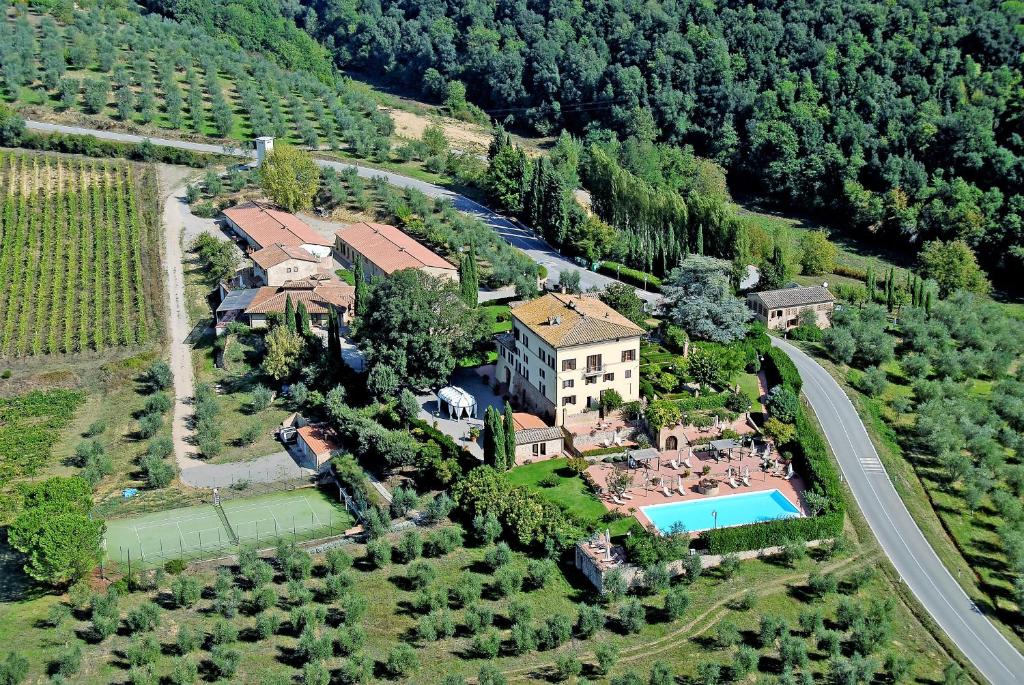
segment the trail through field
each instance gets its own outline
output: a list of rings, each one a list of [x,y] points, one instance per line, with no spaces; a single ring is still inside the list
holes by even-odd
[[[186,482],[186,470],[205,466],[204,462],[195,458],[191,441],[192,433],[189,423],[194,392],[194,377],[190,345],[187,341],[192,329],[185,306],[185,291],[182,244],[184,222],[179,205],[184,202],[185,186],[173,190],[165,199],[163,219],[165,245],[164,250],[165,283],[168,301],[168,335],[170,343],[170,364],[174,380],[174,401],[172,431],[175,455],[182,480]]]

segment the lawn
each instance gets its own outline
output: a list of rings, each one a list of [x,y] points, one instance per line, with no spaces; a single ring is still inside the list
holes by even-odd
[[[752,411],[757,412],[764,412],[763,404],[760,399],[761,395],[761,391],[757,375],[750,373],[741,373],[736,380],[736,381],[743,393],[752,400]]]
[[[572,473],[568,468],[568,458],[560,458],[541,461],[517,467],[508,472],[507,477],[512,484],[529,488],[580,519],[597,524],[603,521],[608,510],[593,493],[581,477]],[[631,526],[634,519],[627,517],[612,521],[610,527],[613,535],[623,535]],[[554,478],[555,485],[549,485],[544,482]]]
[[[479,310],[491,332],[493,334],[509,331],[513,328],[510,313],[510,309],[508,305],[484,305],[479,307]]]

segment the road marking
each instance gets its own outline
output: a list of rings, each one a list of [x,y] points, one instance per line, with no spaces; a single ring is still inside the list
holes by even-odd
[[[1005,670],[1012,677],[1014,673],[991,649],[981,636],[976,633],[963,617],[959,609],[951,604],[949,600],[933,579],[928,569],[924,567],[916,555],[911,552],[909,544],[897,527],[885,506],[880,506],[876,508],[888,520],[892,531],[900,540],[907,552],[909,557],[920,570],[924,579],[930,584],[935,591],[935,598],[941,600],[950,610],[966,631],[971,634],[999,666]],[[864,431],[866,440],[876,460],[878,459],[877,452],[856,412],[855,407],[842,389],[826,371],[798,348],[786,343],[786,347],[790,348],[796,352],[802,360],[810,369],[806,379],[812,382],[831,408],[837,422],[841,427],[850,446],[851,453],[856,454],[856,448],[838,408],[832,400],[830,394],[826,389],[825,385],[814,377],[819,370],[835,387],[846,401]],[[910,515],[902,501],[896,492],[895,498],[903,508],[905,514],[910,523],[921,537],[926,548],[931,552],[935,562],[932,566],[937,566],[943,570],[949,579],[963,595],[970,605],[974,607],[974,602],[962,587],[956,581],[931,547]],[[975,611],[989,626],[993,632],[997,635],[1016,653],[1016,650],[1006,637],[999,632],[980,611]],[[883,504],[882,500],[871,479],[864,473],[864,480],[879,505]],[[845,473],[844,466],[826,431],[825,436],[836,457],[841,469]],[[986,675],[979,664],[973,663],[991,682],[999,682]],[[924,601],[908,582],[908,585],[920,601]],[[867,514],[867,509],[861,504],[861,509]],[[895,490],[890,478],[890,486]],[[856,492],[851,489],[857,499]]]

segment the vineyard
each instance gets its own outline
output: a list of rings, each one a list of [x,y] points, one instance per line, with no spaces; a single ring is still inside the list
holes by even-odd
[[[0,358],[18,358],[143,344],[154,338],[154,284],[144,282],[144,274],[158,274],[156,182],[152,171],[114,160],[95,161],[0,151]]]
[[[269,135],[311,147],[348,148],[364,156],[387,154],[394,125],[389,116],[377,110],[375,100],[343,79],[331,86],[306,73],[287,71],[269,60],[234,48],[189,24],[181,24],[153,15],[142,15],[131,5],[115,10],[99,7],[77,10],[63,22],[25,10],[9,10],[0,22],[0,93],[3,99],[27,115],[40,114],[41,109],[63,113],[62,119],[125,127],[136,130],[223,139],[248,140],[257,135]]]

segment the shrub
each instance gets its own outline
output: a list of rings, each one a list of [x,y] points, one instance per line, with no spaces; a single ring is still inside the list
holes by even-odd
[[[770,389],[766,397],[765,406],[772,417],[784,423],[790,424],[794,422],[799,408],[799,399],[796,393],[790,387],[783,385],[778,385]]]
[[[512,553],[510,547],[505,542],[499,542],[485,554],[484,561],[492,570],[497,570],[511,561],[512,557]]]
[[[448,601],[448,594],[444,588],[438,587],[421,589],[413,598],[412,603],[413,608],[419,612],[424,613],[438,609],[447,607]]]
[[[577,635],[582,639],[589,639],[605,626],[605,615],[600,607],[595,606],[584,603],[579,603],[578,608],[577,621],[575,626]]]
[[[736,625],[729,621],[723,621],[716,626],[715,633],[715,642],[718,647],[724,649],[730,648],[738,644],[742,639],[740,632]]]
[[[530,586],[535,589],[544,588],[553,577],[556,570],[555,564],[551,560],[545,559],[535,559],[528,562],[527,573],[527,580]]]
[[[155,662],[160,653],[160,646],[156,639],[151,635],[145,635],[134,639],[129,643],[125,649],[125,655],[127,662],[133,666],[142,666],[151,664]]]
[[[739,557],[735,554],[728,554],[723,556],[718,567],[719,574],[725,579],[731,579],[739,571],[740,563]]]
[[[580,675],[582,671],[582,663],[576,652],[568,652],[557,656],[555,667],[555,675],[558,680],[566,680]]]
[[[523,573],[517,569],[510,566],[502,566],[494,573],[494,588],[499,597],[508,597],[522,590],[523,582]]]
[[[89,425],[83,435],[85,437],[90,438],[98,436],[105,432],[107,428],[107,424],[105,420],[99,419]]]
[[[625,580],[622,574],[618,569],[614,569],[603,578],[602,591],[606,601],[610,603],[616,602],[625,596],[628,588]]]
[[[16,652],[9,652],[5,660],[0,665],[0,681],[6,685],[18,685],[24,681],[27,677],[30,663],[26,657]]]
[[[747,645],[741,645],[734,656],[731,670],[734,681],[742,681],[756,668],[759,660],[759,655],[755,649]]]
[[[152,437],[160,430],[163,425],[163,417],[158,413],[149,413],[142,416],[139,420],[139,436],[145,439]]]
[[[502,526],[495,514],[489,513],[485,515],[477,514],[473,519],[472,524],[474,536],[478,543],[482,545],[492,545],[502,533]]]
[[[383,568],[391,563],[392,555],[391,545],[385,539],[379,538],[369,542],[366,547],[366,557],[374,568]]]
[[[258,384],[251,390],[249,398],[249,410],[254,413],[258,413],[268,408],[273,400],[273,395],[272,391],[262,384]]]
[[[522,596],[516,596],[510,602],[508,606],[507,615],[509,622],[513,624],[517,623],[528,624],[532,622],[533,618],[533,612],[532,605]]]
[[[769,614],[765,614],[760,617],[759,631],[758,633],[760,646],[764,648],[770,648],[783,635],[789,632],[784,619]]]
[[[467,630],[470,634],[476,635],[483,629],[492,625],[494,616],[493,612],[489,607],[476,604],[472,604],[467,606],[464,612],[464,619]]]
[[[473,639],[471,648],[473,653],[479,658],[488,659],[493,659],[498,655],[501,643],[501,638],[498,632],[492,628],[479,634]]]
[[[187,567],[187,565],[185,561],[181,559],[174,559],[167,561],[164,565],[164,570],[168,573],[174,575],[182,573]]]
[[[221,678],[231,678],[235,673],[241,660],[241,654],[236,650],[224,645],[218,645],[213,648],[210,653],[210,660],[212,664],[214,673]]]
[[[203,633],[197,628],[188,624],[184,624],[179,627],[175,643],[177,650],[180,655],[184,655],[196,650],[200,647],[203,641],[204,637]]]
[[[365,629],[357,625],[351,626],[341,626],[335,635],[335,645],[338,652],[342,655],[351,655],[355,653],[366,643],[367,635]]]
[[[436,579],[438,574],[433,565],[425,561],[418,561],[409,565],[406,575],[406,579],[411,587],[418,590],[427,587]]]
[[[53,665],[53,672],[62,677],[67,678],[76,674],[81,667],[82,649],[80,643],[75,644],[64,650],[59,654]],[[5,679],[0,678],[0,682],[5,682]]]
[[[537,648],[537,634],[528,623],[517,622],[513,624],[510,633],[511,651],[517,655],[522,655],[534,650]]]
[[[643,585],[645,590],[650,594],[655,594],[668,588],[670,582],[670,578],[668,570],[665,564],[659,562],[649,566],[644,569],[643,578]]]
[[[614,666],[618,659],[618,648],[613,644],[606,642],[602,642],[595,647],[596,670],[599,675],[606,675]]]
[[[320,663],[312,662],[304,665],[302,672],[302,685],[329,685],[331,678],[330,671]]]
[[[188,657],[180,657],[175,660],[170,676],[170,682],[174,685],[191,685],[197,682],[199,676],[198,667],[194,660]]]
[[[650,685],[674,685],[675,681],[675,677],[674,673],[669,665],[662,661],[656,661],[652,667],[648,683]]]
[[[301,606],[292,610],[289,617],[290,621],[294,630],[298,632],[304,631],[308,628],[315,628],[321,626],[325,623],[327,615],[327,609],[324,605],[311,605]]]
[[[425,508],[424,513],[426,520],[430,523],[437,523],[445,519],[450,513],[456,504],[447,493],[440,493],[429,502]]]
[[[241,445],[246,446],[254,444],[259,438],[262,432],[262,427],[258,419],[254,419],[246,422],[239,436],[238,440]]]
[[[458,579],[451,589],[451,596],[457,605],[465,607],[479,600],[482,593],[482,582],[479,575],[469,572],[465,572],[460,575]]]
[[[810,573],[808,579],[808,588],[815,596],[820,597],[836,592],[838,588],[838,582],[833,573],[821,573],[816,570]]]
[[[211,645],[219,645],[232,644],[238,640],[238,629],[230,622],[222,619],[217,621],[211,634]]]
[[[628,599],[619,609],[619,624],[623,632],[627,634],[634,634],[640,632],[646,624],[646,612],[644,607],[637,599]]]
[[[403,517],[416,506],[418,499],[416,492],[411,488],[396,487],[392,493],[393,498],[390,507],[390,513],[393,518],[399,518]]]
[[[477,679],[478,685],[507,685],[507,679],[498,667],[492,664],[485,664],[481,666]],[[462,685],[459,683],[445,683],[445,685]]]
[[[160,608],[154,602],[145,602],[134,609],[129,613],[126,619],[126,625],[131,632],[146,632],[154,630],[160,623]]]
[[[396,550],[399,554],[403,563],[409,563],[421,556],[423,549],[423,542],[421,536],[415,531],[406,531],[399,540],[396,546]]]
[[[385,671],[391,676],[397,678],[408,676],[418,668],[419,664],[418,658],[412,647],[403,643],[399,643],[392,648],[388,654],[384,667]]]
[[[691,601],[689,593],[685,587],[678,586],[670,589],[665,598],[664,603],[664,610],[667,620],[674,621],[680,619],[686,612],[690,605]]]
[[[159,679],[153,671],[151,667],[147,666],[136,666],[129,669],[128,678],[129,685],[158,685]]]
[[[352,558],[348,553],[341,549],[336,548],[328,551],[325,556],[325,563],[328,573],[333,574],[339,574],[352,567],[353,562]]]
[[[256,588],[252,593],[251,598],[251,605],[258,614],[277,605],[278,599],[278,594],[275,588],[267,586]]]
[[[255,625],[255,631],[260,640],[264,640],[277,633],[280,628],[281,618],[279,614],[271,612],[267,612],[259,615],[256,620]]]
[[[309,662],[317,662],[325,660],[332,656],[334,645],[333,637],[329,635],[319,635],[313,626],[307,625],[300,635],[296,648],[296,656],[300,661]]]
[[[427,556],[438,557],[448,554],[463,545],[464,539],[464,534],[461,526],[453,525],[441,529],[430,534],[427,539],[425,547]]]
[[[165,390],[171,387],[173,380],[173,376],[170,367],[166,362],[160,361],[154,361],[146,372],[144,379],[154,391]]]
[[[864,370],[860,375],[856,384],[860,390],[871,397],[877,397],[883,393],[888,385],[888,381],[886,372],[878,366],[873,366]]]
[[[544,623],[538,631],[538,640],[539,644],[542,649],[553,649],[567,642],[572,636],[572,621],[564,614],[556,614],[546,618]]]

